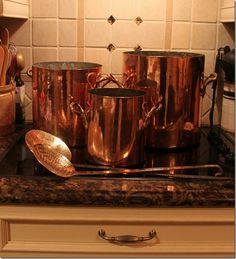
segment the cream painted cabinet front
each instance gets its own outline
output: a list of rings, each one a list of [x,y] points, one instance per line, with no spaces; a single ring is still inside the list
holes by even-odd
[[[0,257],[97,257],[215,257],[234,257],[234,212],[233,208],[202,208],[197,209],[179,208],[118,208],[72,207],[34,206],[12,206],[0,206],[0,220],[1,226],[0,239],[1,250]],[[123,236],[130,235],[139,237],[146,236],[153,230],[157,232],[157,236],[148,241],[115,243],[102,239],[98,234],[99,230],[104,230],[107,236]]]
[[[17,18],[21,18],[25,19],[29,18],[29,0],[0,0],[0,17],[6,17]]]
[[[220,18],[220,21],[223,22],[234,22],[235,18],[234,20],[234,0],[221,0]]]

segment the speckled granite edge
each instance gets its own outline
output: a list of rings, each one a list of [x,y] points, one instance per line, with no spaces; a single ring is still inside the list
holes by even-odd
[[[128,179],[86,179],[72,178],[68,179],[41,177],[22,177],[13,176],[9,177],[0,177],[0,204],[18,204],[53,205],[97,206],[128,207],[234,207],[235,197],[233,181],[197,181],[193,182],[164,180],[146,180],[140,181]]]

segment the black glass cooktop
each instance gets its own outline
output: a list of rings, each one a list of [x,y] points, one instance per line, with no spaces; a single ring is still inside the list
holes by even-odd
[[[201,140],[199,145],[182,149],[161,150],[147,149],[145,153],[145,163],[139,166],[138,168],[164,167],[194,165],[213,164],[217,164],[221,166],[224,172],[224,176],[234,177],[234,134],[224,132],[221,128],[217,127],[216,126],[212,132],[208,127],[202,127],[201,132]],[[36,177],[45,176],[56,177],[49,172],[41,165],[37,161],[27,147],[24,140],[25,133],[32,128],[30,124],[26,125],[18,125],[16,133],[6,138],[0,138],[0,175],[9,176],[13,175],[22,176],[38,176]],[[72,153],[72,163],[77,164],[88,166],[83,149],[71,149]],[[192,170],[180,172],[186,174],[190,173],[192,174],[211,175],[215,173],[213,169]]]

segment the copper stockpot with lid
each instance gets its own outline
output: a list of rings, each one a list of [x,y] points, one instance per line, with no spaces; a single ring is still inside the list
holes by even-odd
[[[94,86],[94,84],[100,75],[102,66],[100,64],[81,62],[41,62],[32,65],[33,91],[33,120],[34,128],[37,129],[43,130],[60,138],[70,147],[80,147],[85,145],[85,131],[81,117],[71,111],[69,106],[72,101],[79,101],[82,107],[85,107],[87,100],[87,94],[89,89]]]
[[[153,100],[158,98],[158,96],[162,96],[162,102],[163,108],[156,114],[152,118],[146,133],[146,146],[157,148],[180,148],[194,145],[199,143],[200,139],[201,107],[201,100],[205,93],[206,86],[211,82],[217,78],[215,73],[205,77],[203,73],[205,56],[200,54],[184,52],[164,51],[131,51],[123,53],[123,72],[125,77],[133,77],[132,84],[127,84],[127,87],[131,87],[146,91],[147,95],[147,102],[149,106],[153,106]]]

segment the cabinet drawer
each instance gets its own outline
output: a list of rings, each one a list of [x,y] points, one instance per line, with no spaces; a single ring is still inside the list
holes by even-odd
[[[234,224],[233,220],[224,220],[222,217],[217,220],[204,217],[200,214],[191,218],[189,213],[181,215],[181,210],[174,211],[166,210],[120,210],[98,209],[94,210],[92,215],[90,209],[77,211],[78,214],[68,215],[65,209],[64,216],[55,213],[52,218],[52,210],[49,214],[41,212],[41,217],[32,215],[26,218],[21,215],[1,219],[2,239],[2,250],[4,255],[18,253],[26,253],[32,256],[40,256],[44,255],[73,257],[77,256],[92,257],[96,256],[109,257],[113,255],[120,256],[171,257],[182,256],[180,257],[203,256],[232,256],[234,251]],[[101,229],[105,230],[107,236],[117,236],[130,235],[140,237],[147,237],[150,231],[156,230],[157,236],[147,241],[131,243],[113,243],[103,239],[97,234]],[[165,217],[164,211],[173,213]]]
[[[221,1],[220,20],[222,22],[234,22],[234,1],[232,0],[223,0]]]
[[[17,18],[21,18],[25,19],[29,18],[29,0],[0,0],[0,16],[7,17]]]

